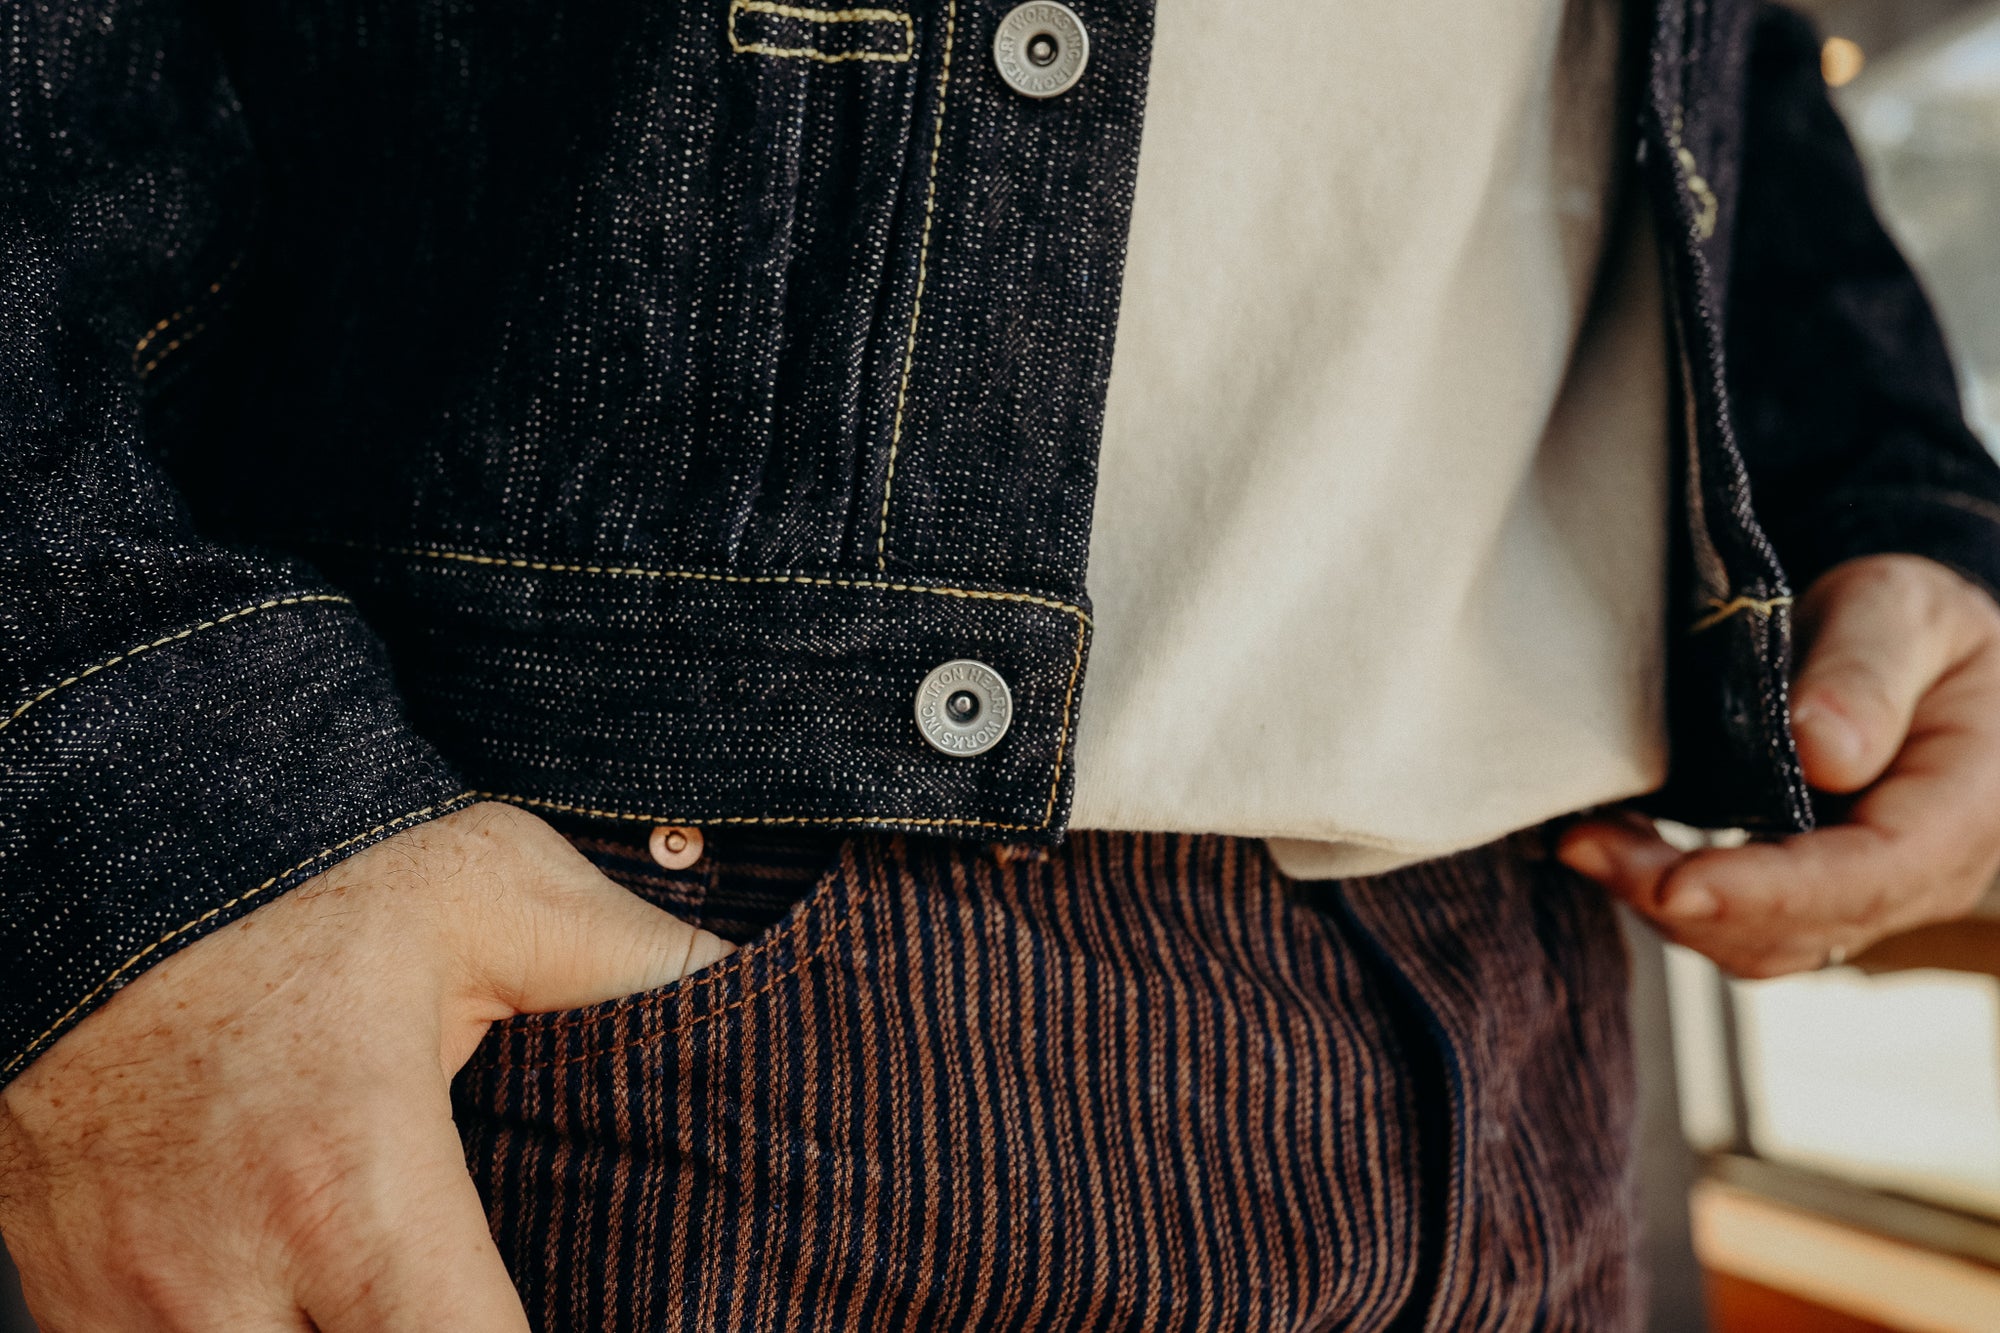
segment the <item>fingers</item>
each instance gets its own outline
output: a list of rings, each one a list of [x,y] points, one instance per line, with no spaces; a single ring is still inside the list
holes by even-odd
[[[318,1333],[437,1333],[443,1331],[526,1333],[529,1323],[488,1229],[482,1206],[467,1173],[457,1135],[442,1107],[404,1157],[363,1183],[365,1195],[335,1217],[301,1251],[308,1268],[300,1279],[299,1303]]]
[[[1736,976],[1764,978],[1819,967],[1835,949],[1852,956],[1888,933],[1962,914],[1974,905],[1999,860],[1990,837],[1965,834],[1979,823],[1954,817],[1952,808],[1965,800],[1948,779],[1929,775],[1920,763],[1913,775],[1891,778],[1856,809],[1861,821],[1767,843],[1681,853],[1649,830],[1619,821],[1590,821],[1567,831],[1557,853],[1567,865],[1604,885],[1670,939],[1702,953]]]
[[[1684,853],[1649,831],[1610,821],[1589,821],[1565,832],[1557,856],[1571,868],[1602,884],[1671,941],[1697,950],[1732,974],[1747,977],[1773,976],[1819,966],[1834,946],[1833,937],[1843,926],[1822,903],[1792,919],[1768,885],[1757,885],[1739,901],[1727,894],[1740,890],[1743,881],[1735,875],[1717,878],[1715,866],[1753,848]]]
[[[0,1096],[0,1208],[37,1313],[53,1329],[527,1329],[488,1229],[450,1115],[447,1050],[469,1051],[481,1025],[469,1017],[476,957],[495,952],[529,990],[557,1003],[595,999],[714,955],[691,930],[611,885],[538,820],[486,810],[445,816],[368,848],[230,928],[213,932],[134,981],[46,1053]]]
[[[1659,836],[1648,820],[1635,817],[1584,821],[1566,830],[1558,846],[1559,860],[1600,884],[1648,918],[1705,915],[1709,905],[1682,894],[1669,909],[1663,893],[1668,875],[1688,857]]]
[[[1941,566],[1913,557],[1873,557],[1840,566],[1817,581],[1799,611],[1803,664],[1794,685],[1792,725],[1809,785],[1836,794],[1856,791],[1881,777],[1899,751],[1919,703],[1935,683],[1964,657],[1985,626],[1975,621],[1987,599]]]
[[[1923,894],[1928,868],[1908,848],[1865,827],[1843,826],[1775,843],[1755,843],[1734,849],[1705,851],[1689,857],[1672,878],[1697,889],[1710,908],[1702,913],[1662,914],[1655,919],[1671,938],[1710,957],[1733,974],[1756,979],[1820,967],[1835,950],[1851,955],[1910,920],[1898,903],[1898,888],[1908,890],[1911,908]]]
[[[1739,976],[1769,976],[1819,966],[1835,949],[1852,954],[1890,932],[1961,915],[1973,906],[2000,866],[2000,826],[1990,815],[2000,804],[2000,615],[1989,596],[1941,566],[1914,557],[1890,556],[1852,560],[1818,579],[1798,613],[1804,665],[1795,684],[1793,724],[1808,782],[1824,792],[1861,793],[1838,826],[1775,842],[1682,854],[1640,822],[1595,820],[1568,831],[1559,854],[1574,868],[1602,882],[1673,940],[1697,949]]]

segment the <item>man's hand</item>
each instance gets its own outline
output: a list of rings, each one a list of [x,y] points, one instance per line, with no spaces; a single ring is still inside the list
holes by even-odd
[[[1794,689],[1793,727],[1808,782],[1821,793],[1858,794],[1840,822],[1781,841],[1682,854],[1658,838],[1645,821],[1591,820],[1566,832],[1559,852],[1565,863],[1605,885],[1673,940],[1697,950],[1740,977],[1768,977],[1819,967],[1831,957],[1855,954],[1885,935],[1968,913],[2000,871],[2000,610],[1988,595],[1935,562],[1909,556],[1879,556],[1844,562],[1817,580],[1797,608],[1802,664]]]
[[[49,1333],[151,1330],[525,1330],[528,1326],[485,1223],[452,1120],[447,1084],[492,1022],[512,1014],[578,1006],[662,985],[720,958],[733,947],[660,911],[606,879],[543,822],[506,806],[482,805],[415,827],[361,852],[150,970],[61,1039],[0,1097],[0,1228],[17,1260],[31,1308]]]

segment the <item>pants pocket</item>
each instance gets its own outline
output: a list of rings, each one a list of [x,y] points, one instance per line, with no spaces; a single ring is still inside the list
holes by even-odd
[[[512,1073],[551,1072],[617,1056],[752,1005],[784,987],[824,954],[856,902],[851,844],[827,842],[824,862],[813,880],[798,878],[796,854],[787,865],[768,857],[736,857],[693,875],[642,876],[611,862],[602,848],[581,848],[616,879],[659,906],[739,944],[735,953],[659,988],[581,1008],[518,1016],[495,1025],[460,1077],[462,1087],[488,1086],[495,1095],[507,1092],[491,1082]]]
[[[862,977],[880,950],[883,871],[849,840],[783,917],[726,959],[662,988],[589,1008],[519,1017],[497,1025],[454,1084],[455,1110],[471,1174],[485,1202],[491,1229],[537,1328],[613,1330],[740,1327],[710,1304],[758,1284],[739,1271],[777,1200],[825,1188],[835,1154],[822,1151],[857,1114],[857,1069],[835,1034],[862,1001]]]

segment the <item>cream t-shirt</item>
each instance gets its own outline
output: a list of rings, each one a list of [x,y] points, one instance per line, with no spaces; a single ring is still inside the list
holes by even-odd
[[[1100,465],[1089,576],[1097,628],[1076,745],[1075,828],[1206,831],[1266,837],[1286,870],[1305,877],[1368,872],[1465,848],[1571,810],[1649,790],[1664,777],[1662,634],[1666,492],[1666,359],[1656,254],[1635,190],[1619,85],[1619,0],[1354,0],[1338,5],[1162,0]]]

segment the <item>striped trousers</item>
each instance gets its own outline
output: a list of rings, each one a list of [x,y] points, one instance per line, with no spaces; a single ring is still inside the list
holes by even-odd
[[[1370,879],[1301,884],[1280,874],[1256,840],[1079,832],[1055,852],[910,837],[719,837],[688,872],[659,870],[640,843],[580,828],[576,843],[621,883],[746,947],[706,971],[630,1000],[499,1024],[457,1082],[457,1115],[492,1227],[537,1327],[551,1330],[880,1329],[1157,1330],[1634,1328],[1630,1152],[1634,1113],[1622,943],[1602,894],[1552,860],[1539,833]]]

